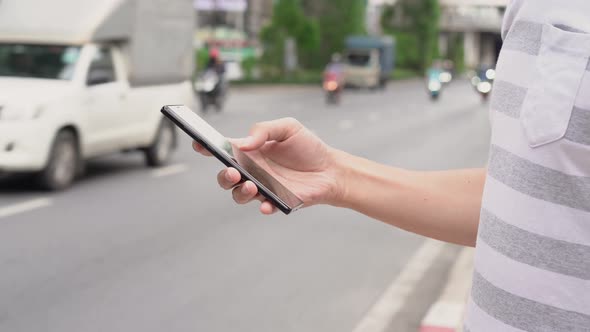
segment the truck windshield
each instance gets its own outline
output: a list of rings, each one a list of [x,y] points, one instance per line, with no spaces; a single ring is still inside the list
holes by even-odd
[[[368,54],[356,53],[352,53],[347,55],[347,60],[350,65],[357,66],[369,66],[370,62],[370,55]]]
[[[73,75],[75,65],[79,57],[80,47],[63,45],[45,45],[23,44],[6,44],[0,43],[0,76],[23,77],[50,79],[71,80]]]

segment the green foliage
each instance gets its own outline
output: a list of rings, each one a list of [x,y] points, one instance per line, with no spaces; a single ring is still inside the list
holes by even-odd
[[[438,55],[438,44],[440,8],[437,0],[400,0],[397,4],[387,7],[383,13],[381,19],[381,24],[384,31],[396,37],[397,41],[397,65],[401,67],[411,68],[420,71],[424,71]]]
[[[206,67],[207,64],[209,60],[209,52],[208,48],[201,48],[196,51],[196,56],[195,54],[196,60],[195,59],[196,68],[197,70],[201,70]]]
[[[314,57],[311,65],[316,68],[322,68],[325,64],[329,62],[332,54],[343,51],[346,38],[352,35],[363,35],[366,33],[365,26],[365,20],[366,0],[302,0],[303,6],[308,14],[318,19],[321,36],[321,46],[318,53]]]
[[[248,57],[244,59],[243,59],[241,63],[242,68],[244,72],[244,75],[245,79],[249,80],[254,79],[254,73],[255,69],[258,64],[258,61],[256,57]]]
[[[464,35],[461,33],[454,33],[450,35],[448,54],[448,58],[454,62],[457,72],[462,72],[465,70],[464,51]]]
[[[260,38],[264,45],[264,52],[262,61],[268,66],[282,69],[284,56],[284,42],[289,38],[293,38],[296,42],[298,55],[301,65],[307,66],[311,60],[310,55],[318,50],[320,43],[320,37],[319,24],[313,19],[306,17],[298,0],[280,0],[275,3],[273,10],[273,15],[270,24],[262,29]]]

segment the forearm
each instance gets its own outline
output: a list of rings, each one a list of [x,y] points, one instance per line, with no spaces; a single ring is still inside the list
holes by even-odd
[[[340,194],[334,205],[353,209],[366,215],[408,231],[444,241],[465,245],[474,246],[478,229],[480,209],[486,169],[472,169],[431,172],[419,172],[400,169],[380,164],[341,152],[335,151],[335,162],[341,179]]]

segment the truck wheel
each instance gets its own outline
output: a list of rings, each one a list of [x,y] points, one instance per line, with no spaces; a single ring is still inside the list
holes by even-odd
[[[201,110],[204,113],[206,113],[209,105],[209,98],[206,94],[202,93],[201,93],[199,98]]]
[[[169,161],[176,146],[176,134],[174,126],[169,120],[163,120],[158,130],[154,143],[144,151],[147,165],[151,167],[158,167],[164,165]]]
[[[73,182],[80,169],[80,156],[76,137],[73,132],[66,130],[62,130],[57,134],[52,147],[48,163],[45,169],[39,175],[39,184],[45,189],[53,191],[62,190],[70,186]]]

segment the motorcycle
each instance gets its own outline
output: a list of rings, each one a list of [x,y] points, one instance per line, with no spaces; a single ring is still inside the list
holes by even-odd
[[[225,100],[226,94],[224,83],[217,72],[212,69],[208,69],[198,76],[194,82],[194,89],[195,93],[199,98],[202,112],[206,112],[209,106],[213,105],[218,112],[222,111]]]
[[[439,80],[435,79],[429,79],[428,84],[428,89],[431,101],[436,101],[439,99],[441,92],[442,88],[442,84]]]
[[[483,67],[478,70],[476,74],[472,79],[472,84],[477,92],[479,93],[484,103],[488,100],[491,93],[495,76],[495,69],[487,67]]]
[[[339,104],[340,102],[340,96],[342,88],[339,82],[334,78],[326,78],[324,81],[324,90],[326,93],[326,103],[329,104]]]
[[[430,68],[427,72],[426,83],[427,81],[427,89],[429,93],[430,99],[433,101],[437,101],[439,98],[443,87],[443,83],[441,80],[441,76],[442,70],[435,68]]]
[[[326,74],[324,80],[323,84],[323,88],[326,94],[326,104],[340,104],[342,86],[338,79],[337,79],[336,75]]]

